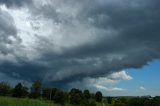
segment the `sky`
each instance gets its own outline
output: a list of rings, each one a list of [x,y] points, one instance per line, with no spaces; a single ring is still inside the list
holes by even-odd
[[[89,0],[0,0],[0,81],[7,81],[14,85],[17,82],[24,81],[30,84],[36,80],[42,81],[43,85],[61,88],[67,90],[75,87],[83,90],[88,89],[94,92],[98,90],[107,96],[122,96],[127,95],[132,96],[151,95],[153,96],[160,95],[159,75],[160,65],[160,20],[160,14],[159,0]]]

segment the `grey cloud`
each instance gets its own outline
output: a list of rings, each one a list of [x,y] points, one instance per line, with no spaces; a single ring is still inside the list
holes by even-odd
[[[50,26],[45,26],[52,29],[52,33],[48,35],[42,37],[39,33],[36,36],[36,44],[34,49],[41,55],[33,61],[29,61],[28,59],[17,60],[22,64],[18,66],[13,65],[9,67],[4,67],[5,65],[1,65],[3,73],[6,73],[12,77],[14,77],[14,75],[10,73],[10,68],[14,72],[18,74],[21,79],[25,79],[29,80],[40,79],[45,82],[49,81],[57,86],[66,86],[70,83],[78,80],[82,81],[84,78],[89,77],[97,78],[103,76],[125,69],[132,68],[141,68],[142,66],[155,59],[160,59],[160,50],[159,45],[160,38],[159,34],[160,22],[159,23],[160,14],[159,16],[160,9],[158,0],[153,1],[149,0],[137,0],[133,1],[125,0],[107,0],[109,1],[101,0],[84,0],[80,1],[70,0],[63,0],[61,1],[57,0],[53,0],[55,1],[45,5],[36,5],[30,8],[31,16],[38,17],[37,20],[39,19],[47,21],[51,19],[52,25]],[[55,42],[60,39],[56,37],[61,37],[60,42]],[[40,28],[36,29],[39,30]]]
[[[6,71],[4,71],[4,66],[2,66],[6,63],[10,64],[12,63],[16,63],[17,61],[16,56],[14,54],[15,49],[16,49],[21,41],[19,37],[17,35],[17,30],[15,26],[14,21],[11,15],[6,11],[4,11],[0,9],[0,71],[1,69],[0,74],[1,79],[0,80],[3,81],[10,79],[7,74],[7,70],[8,71],[10,72],[8,73],[12,73],[10,68],[8,68],[7,69],[8,66],[7,65],[5,66],[7,68],[6,70]]]
[[[20,7],[30,4],[32,4],[32,0],[0,0],[0,4],[4,4],[8,7],[10,8],[11,7]]]
[[[80,79],[84,77],[91,76],[93,77],[98,76],[103,76],[101,75],[106,74],[119,70],[129,68],[138,68],[142,66],[151,60],[159,58],[159,46],[158,48],[160,38],[159,37],[159,21],[157,20],[159,16],[158,12],[159,10],[157,3],[156,3],[149,0],[145,3],[141,4],[138,4],[143,2],[139,1],[123,3],[125,2],[119,0],[120,4],[115,3],[119,1],[113,1],[107,2],[103,4],[93,4],[97,2],[92,2],[90,7],[86,7],[78,16],[77,20],[83,23],[87,23],[93,27],[97,28],[96,31],[99,29],[108,30],[108,28],[113,29],[113,31],[117,31],[117,34],[112,36],[108,40],[108,36],[103,33],[103,39],[98,39],[97,36],[98,41],[85,45],[79,46],[79,47],[67,50],[63,53],[57,57],[58,56],[48,52],[47,51],[47,55],[43,56],[46,57],[49,53],[51,57],[57,61],[61,60],[57,64],[63,63],[61,67],[57,73],[61,73],[60,76],[66,78],[67,76],[71,79],[75,77]],[[99,68],[95,64],[98,62],[93,58],[99,58],[100,62],[101,62]],[[92,18],[93,23],[86,21],[87,18]],[[85,63],[86,58],[91,58],[91,60]],[[111,55],[115,55],[115,57],[108,57]],[[71,60],[70,63],[65,62]],[[78,62],[78,60],[82,60],[82,62]],[[63,70],[63,65],[65,66]]]
[[[17,35],[17,30],[14,24],[14,21],[12,17],[5,11],[0,10],[0,21],[1,19],[0,24],[0,56],[1,54],[6,55],[12,53],[12,49],[13,51],[12,47],[14,44],[20,42],[20,40]]]

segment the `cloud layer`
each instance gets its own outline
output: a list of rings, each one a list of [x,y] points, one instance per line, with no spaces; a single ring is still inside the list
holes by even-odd
[[[159,15],[160,9],[159,5],[160,1],[156,0],[136,0],[132,1],[128,0],[75,0],[45,0],[47,1],[39,0],[1,0],[0,3],[0,72],[12,78],[30,81],[38,79],[49,83],[59,87],[65,87],[76,81],[82,81],[86,78],[93,78],[106,77],[113,80],[119,78],[119,79],[128,80],[133,79],[123,71],[121,74],[120,70],[131,68],[139,68],[151,61],[160,58],[160,50],[159,46],[160,36],[160,20],[159,22],[160,14]],[[112,76],[108,76],[115,72],[119,72]],[[122,78],[122,74],[126,74],[126,76]],[[123,90],[118,88],[114,90]]]

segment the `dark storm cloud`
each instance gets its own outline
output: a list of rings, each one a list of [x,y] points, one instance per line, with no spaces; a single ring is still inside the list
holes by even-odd
[[[41,80],[41,79],[45,73],[46,68],[43,67],[39,65],[32,63],[30,63],[22,62],[21,65],[17,65],[7,62],[6,62],[2,64],[1,63],[0,68],[1,72],[6,74],[9,77],[17,79],[21,79],[29,81]],[[34,73],[31,73],[32,72]]]
[[[30,4],[32,4],[32,0],[0,0],[0,4],[4,4],[8,7],[20,7]]]
[[[91,7],[86,7],[85,13],[82,8],[82,13],[77,17],[83,22],[87,22],[97,28],[100,28],[104,30],[108,30],[108,28],[118,31],[117,35],[112,37],[108,40],[107,36],[103,35],[104,37],[97,42],[93,43],[94,44],[83,45],[77,48],[69,50],[57,58],[53,56],[56,59],[62,59],[63,62],[69,59],[70,63],[65,62],[64,66],[66,66],[63,71],[60,70],[56,73],[62,73],[60,75],[63,79],[68,75],[71,80],[75,77],[76,78],[82,78],[90,76],[92,77],[101,76],[110,72],[128,68],[138,68],[142,66],[151,60],[156,59],[160,57],[159,52],[160,51],[159,47],[160,33],[158,29],[160,28],[160,24],[158,20],[160,16],[159,14],[160,8],[158,8],[158,1],[153,2],[148,0],[147,3],[137,1],[133,2],[129,2],[125,3],[122,0],[120,5],[115,1],[108,3],[100,4],[96,4],[92,3]],[[85,20],[92,17],[93,23],[89,23],[89,22]],[[94,58],[98,58],[101,63],[98,67],[94,64],[98,64],[98,61]],[[108,59],[112,58],[112,54],[114,59],[108,60]],[[90,59],[85,63],[88,58]],[[77,60],[83,60],[80,62]]]
[[[63,30],[58,33],[53,33],[53,35],[42,37],[37,34],[37,41],[35,49],[41,55],[33,61],[29,61],[29,59],[20,57],[17,61],[22,64],[14,66],[16,64],[7,63],[1,64],[1,72],[6,73],[10,76],[14,77],[15,73],[20,79],[24,79],[32,81],[36,79],[40,79],[46,82],[50,81],[57,86],[63,85],[65,86],[69,83],[78,80],[82,80],[87,77],[92,77],[97,78],[102,76],[106,76],[110,74],[124,69],[133,68],[139,68],[143,66],[152,60],[160,58],[160,29],[160,13],[160,8],[159,6],[160,2],[157,0],[152,1],[150,0],[136,0],[132,1],[126,0],[84,0],[80,1],[72,0],[57,0],[49,2],[51,3],[47,4],[38,6],[36,5],[31,8],[29,8],[31,13],[34,17],[40,17],[46,20],[50,20],[57,25],[61,26]],[[56,41],[55,34],[58,36],[63,35],[64,40],[56,45],[54,39]],[[12,5],[23,6],[22,0],[18,5],[13,1],[9,1],[5,4]],[[87,37],[89,33],[84,33],[88,31],[94,29],[94,33]],[[2,27],[0,22],[0,26],[4,32],[6,29]],[[26,4],[27,3],[31,2],[26,0]],[[61,50],[57,52],[57,48]],[[3,3],[6,1],[0,1]],[[11,29],[8,33],[14,29]],[[51,29],[55,30],[54,28]]]
[[[115,70],[115,71],[128,68],[133,68],[131,67],[137,68],[141,67],[149,61],[159,58],[159,44],[160,36],[159,38],[160,31],[159,33],[160,24],[158,20],[160,16],[159,14],[158,1],[153,2],[149,0],[145,3],[141,1],[137,1],[131,2],[126,0],[126,2],[113,0],[115,1],[105,2],[105,0],[103,4],[97,4],[93,1],[91,7],[85,7],[85,11],[82,9],[80,13],[77,17],[81,22],[85,22],[103,30],[108,30],[108,28],[118,31],[118,35],[111,37],[108,41],[108,36],[103,35],[103,39],[99,39],[97,42],[86,45],[78,46],[80,47],[67,50],[59,56],[53,54],[48,52],[46,53],[45,58],[46,58],[48,54],[50,59],[55,59],[59,61],[57,64],[62,63],[62,66],[58,66],[60,67],[65,66],[64,70],[56,72],[63,78],[62,76],[67,77],[67,74],[72,80],[75,76],[77,78],[81,78],[89,76],[100,76],[111,72]],[[101,63],[99,67],[93,65],[98,63],[97,57]],[[85,21],[90,17],[93,21],[92,23]],[[111,58],[113,54],[113,59]],[[120,4],[116,3],[120,2]],[[112,60],[107,60],[110,59]]]
[[[20,42],[20,40],[17,35],[17,30],[14,24],[14,20],[13,19],[10,15],[10,14],[5,11],[0,10],[0,55],[6,55],[11,53],[11,55],[13,50],[12,46],[16,43]]]

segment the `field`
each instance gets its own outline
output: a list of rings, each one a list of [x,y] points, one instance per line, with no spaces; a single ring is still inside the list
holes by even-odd
[[[37,100],[26,98],[20,98],[6,97],[2,97],[1,95],[0,100],[0,106],[61,106],[57,104],[55,104],[52,102],[41,100]],[[96,103],[97,106],[107,106],[105,105],[100,103]],[[73,106],[70,104],[66,103],[65,106]]]
[[[5,97],[0,97],[0,106],[59,106],[55,104],[53,104],[53,103],[41,100],[36,100],[25,98],[24,99],[22,98],[18,99],[20,98]]]

